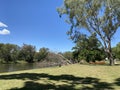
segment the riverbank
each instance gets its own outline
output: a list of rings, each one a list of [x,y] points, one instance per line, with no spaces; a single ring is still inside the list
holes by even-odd
[[[40,68],[44,68],[51,67],[59,66],[59,63],[49,62],[40,62],[28,63],[22,62],[24,63],[19,62],[21,63],[10,63],[4,64],[0,64],[0,73],[11,72],[15,71],[28,70]]]
[[[120,88],[120,66],[94,66],[88,65],[72,64],[74,65],[70,65],[59,67],[54,67],[38,69],[31,70],[17,71],[18,72],[2,73],[0,75],[0,90],[50,90],[48,89],[57,90],[107,90],[119,90]]]

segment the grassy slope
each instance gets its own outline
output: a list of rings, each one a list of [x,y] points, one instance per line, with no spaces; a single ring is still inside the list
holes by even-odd
[[[14,72],[8,73],[4,73],[0,74],[0,90],[94,90],[104,90],[108,89],[112,90],[120,90],[120,66],[101,66],[83,65],[76,64],[72,65],[59,67],[46,68],[42,69],[29,70]]]

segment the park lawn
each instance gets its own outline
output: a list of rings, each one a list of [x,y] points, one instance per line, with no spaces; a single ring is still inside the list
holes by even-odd
[[[70,65],[59,67],[54,67],[39,69],[27,70],[14,72],[6,73],[1,73],[0,76],[0,90],[120,90],[120,66],[116,66],[94,65],[88,65],[72,64],[74,65]]]

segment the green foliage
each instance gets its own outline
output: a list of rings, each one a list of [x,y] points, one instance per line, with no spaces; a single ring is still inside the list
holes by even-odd
[[[34,59],[34,55],[36,51],[35,50],[35,46],[24,44],[23,45],[21,48],[19,56],[26,61],[30,63],[35,62],[33,61]]]
[[[62,54],[66,59],[71,60],[73,59],[73,53],[69,51],[65,52]]]
[[[44,48],[40,48],[38,52],[36,51],[35,46],[30,45],[26,44],[22,44],[24,45],[20,47],[18,45],[12,44],[6,44],[0,43],[0,63],[19,63],[23,62],[21,63],[27,63],[25,62],[31,63],[40,61],[47,64],[47,63],[52,64],[57,64],[57,65],[61,62],[66,63],[68,62],[64,60],[66,60],[63,55],[54,53],[55,52],[50,52],[48,48],[42,47]]]
[[[6,62],[10,62],[11,61],[16,62],[17,57],[18,59],[19,46],[12,44],[0,44],[0,51],[1,59],[2,59]]]
[[[47,56],[49,52],[49,49],[44,47],[40,49],[39,52],[36,52],[34,57],[36,57],[34,58],[38,61],[41,61],[45,59],[46,59]]]
[[[105,57],[103,57],[104,53],[103,55],[104,51],[103,49],[102,51],[101,45],[97,38],[96,39],[96,35],[94,34],[90,35],[92,36],[87,37],[87,36],[83,34],[79,37],[82,37],[80,38],[76,41],[76,45],[77,46],[73,47],[74,52],[73,53],[74,59],[77,59],[78,61],[82,60],[86,60],[88,62],[92,61],[95,62],[95,60],[101,60]]]
[[[97,34],[97,36],[103,47],[103,48],[106,52],[110,61],[110,65],[112,65],[114,64],[113,59],[111,48],[111,40],[113,36],[116,32],[120,26],[120,0],[64,0],[64,5],[61,7],[57,9],[60,16],[64,15],[64,14],[68,16],[67,21],[71,26],[69,32],[68,30],[68,35],[70,35],[71,39],[79,38],[78,37],[78,33],[82,33],[82,31],[83,29],[88,31],[89,33],[93,34],[93,33]]]
[[[115,46],[117,47],[112,48],[113,53],[115,58],[118,58],[120,61],[120,42]]]

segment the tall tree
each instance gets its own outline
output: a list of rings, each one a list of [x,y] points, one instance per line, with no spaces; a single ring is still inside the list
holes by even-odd
[[[37,58],[37,61],[41,61],[45,59],[46,59],[47,56],[49,52],[49,49],[44,47],[42,48],[40,48],[39,52],[36,52],[35,57],[36,60]]]
[[[26,61],[30,63],[33,63],[35,51],[35,46],[24,44],[22,45],[24,46],[22,46],[19,54],[21,58],[22,58]]]
[[[2,59],[4,59],[4,61],[9,62],[11,61],[16,62],[18,55],[19,50],[19,46],[12,44],[0,44],[1,48],[0,46],[0,54]]]
[[[96,37],[96,35],[94,34],[90,35],[92,36],[87,37],[87,36],[83,34],[80,36],[79,37],[78,41],[76,41],[76,45],[77,46],[73,47],[74,52],[73,53],[74,58],[78,60],[78,61],[82,60],[86,60],[88,62],[92,61],[95,62],[95,60],[102,60],[103,59],[103,55],[102,52],[103,54],[102,48],[100,43]]]
[[[107,54],[110,62],[110,65],[114,65],[114,62],[111,47],[111,41],[113,36],[116,32],[117,31],[119,26],[120,26],[120,0],[64,0],[64,5],[62,7],[58,8],[58,11],[60,16],[64,14],[67,15],[68,18],[67,21],[71,26],[71,27],[68,33],[72,38],[76,37],[77,33],[81,33],[82,28],[83,29],[89,31],[91,33],[96,33],[99,40],[103,46],[104,50]]]

